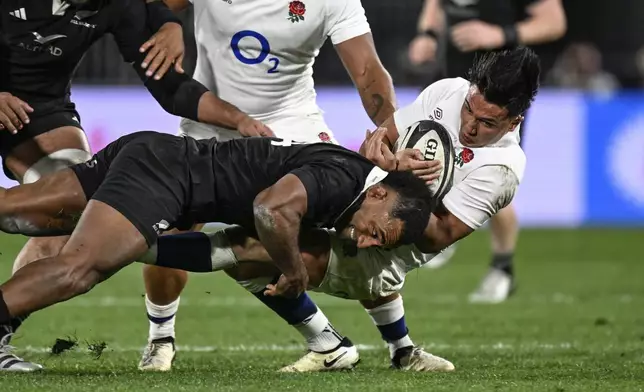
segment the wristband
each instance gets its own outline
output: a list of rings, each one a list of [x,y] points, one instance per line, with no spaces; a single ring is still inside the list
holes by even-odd
[[[508,25],[502,27],[504,38],[504,47],[509,48],[513,48],[519,45],[519,38],[517,28],[513,25]]]
[[[438,40],[439,35],[438,34],[435,30],[431,29],[427,29],[420,32],[419,35],[427,36],[433,38],[434,40]]]

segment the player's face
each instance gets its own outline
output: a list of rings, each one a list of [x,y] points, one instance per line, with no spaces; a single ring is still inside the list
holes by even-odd
[[[494,104],[487,102],[476,86],[472,86],[467,95],[461,110],[461,128],[459,132],[459,141],[463,146],[472,147],[483,147],[494,143],[501,139],[507,133],[513,131],[522,120],[522,116],[509,117],[506,109]]]
[[[365,248],[373,246],[392,247],[398,243],[402,234],[404,224],[400,219],[394,218],[391,213],[393,207],[396,200],[396,194],[388,191],[382,187],[376,186],[369,189],[365,198],[360,208],[353,216],[348,226],[342,232],[342,236],[350,239],[356,242],[358,248]]]

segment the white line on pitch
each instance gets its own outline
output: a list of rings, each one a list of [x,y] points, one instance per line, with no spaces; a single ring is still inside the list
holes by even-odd
[[[587,299],[581,299],[564,293],[555,293],[551,295],[538,295],[526,297],[517,297],[511,302],[522,303],[549,304],[572,304],[607,299],[611,302],[624,303],[629,303],[642,301],[643,297],[626,294],[613,295],[607,298]],[[220,307],[264,307],[262,303],[252,296],[220,296],[214,295],[209,298],[190,299],[185,297],[181,299],[181,306]],[[101,297],[79,297],[67,302],[62,303],[57,306],[82,307],[144,307],[144,301],[143,297],[126,297],[105,296]],[[466,303],[467,299],[463,296],[455,295],[431,295],[421,301],[425,304],[445,304]],[[356,306],[356,301],[339,299],[331,296],[315,295],[315,302],[322,306]]]
[[[437,350],[550,350],[567,350],[573,348],[572,343],[539,343],[515,345],[501,342],[491,344],[474,345],[468,344],[427,344],[422,346],[428,351]],[[193,346],[177,345],[177,351],[193,353],[216,352],[283,352],[304,351],[305,347],[301,345],[247,345],[225,346]],[[145,347],[130,347],[112,346],[108,345],[105,352],[118,352],[122,353],[133,352],[142,352]],[[51,352],[51,347],[25,346],[27,347],[18,347],[16,351],[31,353],[47,353]],[[355,346],[361,351],[373,351],[386,350],[386,345],[359,344]],[[79,351],[87,351],[85,348]]]

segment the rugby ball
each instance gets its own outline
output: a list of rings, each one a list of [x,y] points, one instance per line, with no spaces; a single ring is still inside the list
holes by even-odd
[[[445,127],[437,122],[429,120],[423,120],[413,124],[407,129],[402,138],[399,138],[394,147],[395,153],[405,149],[415,149],[421,152],[425,160],[437,160],[441,162],[442,166],[440,177],[430,184],[428,187],[432,194],[440,201],[448,193],[452,186],[453,182],[455,154],[451,136]]]

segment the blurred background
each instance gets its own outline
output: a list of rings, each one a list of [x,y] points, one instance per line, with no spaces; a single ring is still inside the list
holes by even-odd
[[[566,36],[557,42],[534,48],[541,55],[544,70],[543,87],[529,117],[524,145],[529,159],[527,173],[516,202],[523,226],[544,226],[615,225],[644,226],[644,28],[644,1],[626,0],[563,0],[569,25]],[[165,113],[149,95],[129,65],[124,64],[110,36],[95,45],[79,67],[74,83],[73,98],[77,104],[94,151],[124,134],[143,128],[175,133],[180,119]],[[399,107],[410,103],[424,87],[437,78],[434,66],[411,66],[407,47],[415,35],[423,0],[371,0],[363,2],[381,60],[394,79]],[[358,95],[331,44],[327,42],[316,61],[314,74],[318,92],[318,103],[325,112],[326,120],[342,144],[357,149],[366,129],[374,127],[363,111]],[[192,16],[190,8],[183,15],[188,53],[184,68],[191,72],[194,65],[194,43],[192,35]]]

